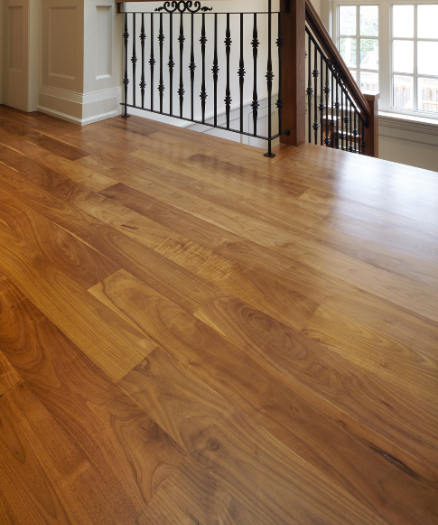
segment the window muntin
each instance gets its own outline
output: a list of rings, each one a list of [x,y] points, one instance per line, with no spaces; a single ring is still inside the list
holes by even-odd
[[[437,27],[438,13],[438,4],[395,4],[391,6],[392,30],[391,38],[392,42],[392,71],[391,75],[392,95],[392,108],[404,111],[432,113],[438,114],[438,31]]]
[[[416,2],[405,0],[361,0],[334,0],[333,5],[334,35],[337,46],[343,56],[348,55],[348,66],[353,76],[357,81],[362,91],[367,92],[379,91],[381,95],[379,104],[380,110],[438,119],[438,74],[434,73],[438,68],[438,0],[423,0]],[[367,63],[361,63],[361,52],[360,39],[378,39],[379,65],[380,69],[372,70]],[[378,10],[377,36],[363,34],[368,32],[365,11],[360,11],[361,7],[373,7]],[[341,7],[351,14],[341,20],[340,12]],[[362,47],[362,61],[366,55]]]
[[[357,81],[362,91],[379,91],[379,9],[377,5],[341,5],[338,9],[338,36],[337,41],[340,52],[351,72],[353,76]]]

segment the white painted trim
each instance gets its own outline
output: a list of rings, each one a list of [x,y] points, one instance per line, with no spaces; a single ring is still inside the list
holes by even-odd
[[[40,94],[46,95],[63,100],[76,103],[83,105],[113,98],[120,98],[122,94],[122,86],[83,94],[44,85],[40,85]]]
[[[385,112],[379,112],[379,127],[392,128],[405,131],[425,134],[434,136],[438,136],[438,121],[434,119],[429,119],[401,114],[397,114]]]
[[[80,119],[42,106],[38,106],[38,111],[55,117],[78,125],[83,126],[118,116],[120,113],[120,111],[115,111],[95,116],[85,119]]]

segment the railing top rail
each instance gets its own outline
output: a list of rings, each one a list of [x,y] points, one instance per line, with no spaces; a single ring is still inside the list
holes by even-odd
[[[310,0],[306,0],[306,21],[315,36],[318,40],[321,47],[327,55],[329,59],[335,60],[341,70],[345,80],[345,84],[360,111],[364,113],[367,117],[371,116],[371,111],[368,103],[345,63],[342,57],[317,13]]]
[[[177,15],[183,14],[184,15],[196,14],[213,15],[251,15],[255,14],[260,15],[270,15],[268,14],[276,15],[278,14],[287,13],[287,11],[280,11],[272,10],[271,12],[267,11],[235,11],[231,12],[227,11],[211,11],[203,12],[205,11],[200,11],[196,13],[192,13],[189,11],[183,12],[177,11],[170,13]],[[159,11],[156,9],[151,11],[124,11],[120,13],[125,14],[157,14],[161,13],[165,14],[169,14],[169,12],[163,11]],[[121,2],[118,3],[121,4]]]

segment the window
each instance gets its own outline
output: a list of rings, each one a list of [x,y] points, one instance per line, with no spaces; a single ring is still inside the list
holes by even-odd
[[[438,3],[424,1],[420,3],[386,0],[379,0],[374,3],[357,3],[338,0],[334,5],[334,15],[336,42],[341,54],[363,92],[381,92],[380,109],[386,111],[438,118]]]
[[[379,47],[378,6],[360,5],[362,6],[339,6],[339,23],[338,48],[345,62],[350,69],[353,76],[360,86],[362,91],[373,92],[378,91],[379,87],[379,77],[378,73],[379,65]]]
[[[433,113],[438,113],[438,9],[438,4],[432,5],[421,4],[417,5],[392,5],[392,73],[393,107],[395,108]]]

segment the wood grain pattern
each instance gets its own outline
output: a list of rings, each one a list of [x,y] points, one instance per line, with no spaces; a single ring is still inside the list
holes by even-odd
[[[66,275],[18,237],[10,233],[0,225],[0,246],[2,254],[1,268],[12,281],[17,284],[42,312],[67,334],[69,338],[112,378],[116,380],[123,376],[140,359],[148,354],[155,346],[152,341],[113,314],[110,310],[84,291],[75,281]]]
[[[18,373],[11,365],[4,354],[0,351],[0,397],[4,394],[10,389],[21,381],[22,379]]]
[[[438,521],[438,192],[438,174],[369,158],[305,144],[295,149],[281,144],[274,159],[267,159],[255,148],[137,117],[112,119],[81,128],[38,113],[28,114],[0,106],[0,522],[6,525],[53,524],[220,525],[436,525]]]
[[[49,413],[27,385],[21,383],[0,398],[0,410],[2,417],[0,440],[0,453],[2,460],[2,476],[0,476],[0,492],[9,509],[9,519],[14,523],[24,524],[33,523],[91,524],[99,522],[117,525],[121,523],[134,524],[136,514],[135,509],[123,493],[116,479],[105,479],[99,469],[92,465],[73,439]],[[0,507],[0,518],[3,523],[4,507]]]
[[[170,477],[183,458],[183,454],[177,446],[149,417],[112,382],[42,314],[17,288],[7,281],[0,281],[0,338],[2,342],[2,351],[16,371],[32,389],[49,412],[74,438],[87,460],[128,499],[136,514],[140,512],[166,479]]]
[[[424,450],[420,464],[406,453],[412,446],[415,427],[408,430],[396,413],[408,410],[409,399],[399,400],[400,391],[388,388],[383,391],[377,380],[364,374],[356,367],[300,337],[287,328],[236,300],[218,299],[213,306],[196,314],[205,324],[189,316],[186,312],[124,272],[119,272],[106,281],[104,289],[106,296],[126,315],[139,325],[161,346],[200,376],[219,391],[234,383],[232,377],[245,375],[244,369],[250,370],[253,381],[258,385],[272,383],[267,379],[254,379],[259,375],[264,375],[259,370],[268,370],[274,377],[305,397],[311,395],[306,386],[331,398],[332,406],[322,407],[334,418],[341,418],[357,437],[373,442],[376,449],[386,448],[387,443],[381,436],[391,436],[391,443],[400,446],[395,454],[422,476],[434,480],[433,470],[437,467],[429,463],[430,457],[436,457],[437,444],[429,425],[436,426],[436,415],[428,416],[428,407],[417,403],[411,406],[411,420],[418,409],[428,420],[422,431],[429,435],[429,444]],[[389,422],[378,421],[372,405],[365,406],[360,398],[359,390],[372,392],[375,405],[391,404],[392,408],[385,412]],[[240,392],[246,400],[253,403],[258,394],[255,387],[249,387],[250,382],[240,383]],[[303,377],[303,372],[313,368],[320,368],[321,378],[317,381]],[[342,385],[356,380],[357,395],[351,389],[342,393]],[[270,405],[267,392],[263,391],[263,398],[256,404],[259,411],[266,404]],[[366,423],[371,417],[379,430],[373,437]],[[395,436],[392,422],[398,419],[397,428],[404,425],[404,430]],[[337,386],[336,393],[327,386],[324,374]],[[321,408],[323,401],[314,396],[313,404]],[[222,335],[223,339],[217,340],[211,328]],[[279,401],[280,394],[276,393],[275,405],[282,405]],[[299,369],[301,373],[293,374],[292,369]],[[247,356],[238,352],[237,348],[241,349]],[[228,399],[233,393],[226,391]],[[270,395],[274,391],[270,385]]]
[[[53,261],[65,274],[74,279],[86,289],[96,284],[117,270],[118,266],[95,250],[61,227],[46,218],[18,199],[12,194],[3,191],[0,195],[0,222],[14,233],[23,238],[28,245],[38,250],[48,259]]]
[[[255,432],[254,422],[242,411],[190,373],[187,368],[176,362],[163,351],[157,348],[147,359],[124,378],[121,384],[182,447],[208,471],[212,471],[232,489],[237,509],[248,508],[257,514],[260,521],[267,524],[308,523],[324,520],[327,524],[382,522],[381,518],[372,511],[368,511],[360,505],[355,508],[349,504],[347,494],[330,486],[325,478],[271,436],[267,431],[259,429]],[[310,479],[316,490],[325,492],[328,496],[322,508],[304,487],[308,486]],[[345,511],[341,517],[335,507],[329,503],[331,497],[342,500]],[[257,454],[257,463],[250,459]],[[142,379],[145,374],[148,378],[147,383]],[[233,515],[231,522],[236,522]]]

